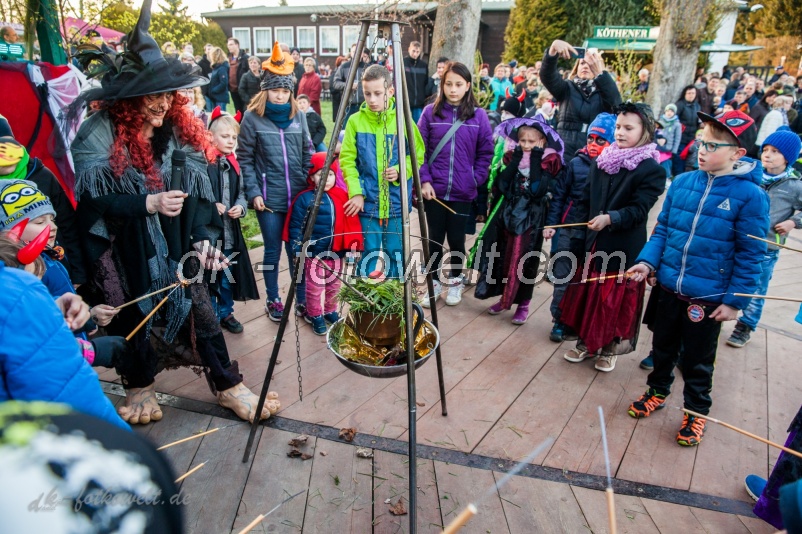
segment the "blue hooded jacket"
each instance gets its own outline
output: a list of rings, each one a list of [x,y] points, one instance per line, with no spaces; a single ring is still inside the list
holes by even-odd
[[[747,234],[764,237],[769,226],[769,198],[761,187],[762,167],[760,163],[749,158],[741,158],[731,174],[714,177],[701,170],[682,174],[674,180],[665,200],[653,235],[644,247],[636,261],[649,264],[656,270],[658,282],[668,289],[686,297],[697,298],[712,303],[722,303],[737,309],[745,309],[750,302],[750,298],[736,297],[732,293],[754,294],[757,290],[761,269],[761,260],[766,251],[766,243],[750,238]]]
[[[0,402],[12,400],[38,400],[64,403],[76,410],[102,419],[126,430],[131,429],[118,415],[110,401],[103,393],[96,374],[80,353],[79,346],[46,288],[36,277],[19,269],[8,268],[0,261],[0,311],[0,338],[3,342],[0,346]]]

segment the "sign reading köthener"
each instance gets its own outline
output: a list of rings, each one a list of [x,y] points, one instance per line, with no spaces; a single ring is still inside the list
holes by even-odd
[[[626,40],[645,39],[656,39],[656,34],[655,30],[659,30],[659,27],[639,26],[594,26],[593,38],[600,38]]]

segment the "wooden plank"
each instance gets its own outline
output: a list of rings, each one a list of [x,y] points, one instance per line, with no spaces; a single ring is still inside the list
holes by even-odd
[[[646,388],[646,373],[639,368],[639,363],[643,357],[647,356],[651,348],[651,332],[643,326],[637,351],[617,358],[615,371],[608,373],[598,373],[545,460],[544,465],[569,470],[604,475],[606,470],[599,426],[598,406],[602,406],[604,410],[612,470],[616,472],[638,421],[628,415],[628,407]]]
[[[724,334],[720,341],[716,369],[714,374],[713,405],[709,415],[760,436],[768,436],[766,368],[766,338],[764,330],[759,329],[752,333],[751,342],[741,349],[732,348],[724,344]],[[744,476],[752,473],[767,478],[768,451],[767,446],[757,441],[715,424],[708,424],[703,441],[697,454],[690,489],[697,492],[744,500],[750,499],[743,487]]]
[[[539,441],[549,436],[556,439],[570,419],[598,372],[590,361],[574,365],[564,360],[563,354],[567,348],[563,343],[564,350],[558,350],[550,359],[474,450],[477,454],[515,460],[525,457]],[[540,454],[533,463],[541,463],[548,454],[548,450]]]
[[[213,417],[165,406],[161,406],[164,416],[161,421],[147,425],[150,429],[147,439],[157,448],[168,443],[188,437],[215,427],[209,427]],[[202,443],[208,436],[205,436],[177,445],[161,451],[172,466],[177,477],[189,469]],[[230,421],[217,420],[220,427],[231,425]]]
[[[741,516],[738,516],[738,518],[751,534],[773,534],[777,532],[775,528],[761,519]]]
[[[373,463],[372,459],[356,458],[356,447],[342,443],[317,439],[317,451],[327,452],[325,457],[318,453],[315,457],[310,478],[306,513],[303,526],[303,533],[320,534],[355,532],[372,532],[372,477]]]
[[[674,532],[693,533],[710,534],[711,530],[706,529],[695,515],[690,507],[658,501],[646,499],[641,499],[641,502],[657,528],[661,532],[665,533]]]
[[[690,511],[703,527],[708,534],[748,534],[749,532],[742,522],[734,515],[697,508],[690,508]]]
[[[442,517],[445,525],[449,525],[467,505],[473,503],[478,507],[478,514],[472,518],[468,524],[460,530],[460,534],[512,532],[508,527],[501,501],[497,492],[479,502],[484,493],[495,485],[495,479],[491,471],[477,469],[439,462],[434,463]]]
[[[214,417],[209,423],[212,428],[218,426],[222,430],[204,437],[192,463],[192,467],[206,461],[206,465],[183,481],[180,486],[181,491],[187,498],[188,503],[185,509],[185,518],[188,530],[197,533],[212,533],[229,532],[237,516],[237,504],[240,500],[252,463],[241,463],[250,427],[246,424],[224,427],[231,424],[228,420]],[[262,427],[259,427],[256,439],[260,439]]]
[[[240,501],[232,532],[238,532],[259,515],[265,513],[288,497],[308,487],[309,479],[314,459],[304,460],[288,457],[287,453],[291,448],[287,442],[296,435],[271,428],[264,428],[253,458],[252,466]],[[262,521],[252,532],[297,533],[302,529],[307,496],[302,494],[285,504]],[[311,437],[306,446],[299,448],[305,453],[316,455],[316,439]]]
[[[659,531],[638,497],[615,495],[615,507],[617,527],[618,532],[622,534],[639,534],[658,533]],[[605,492],[576,487],[571,488],[581,508],[591,532],[595,534],[609,533],[608,511]]]
[[[589,528],[569,485],[560,483],[516,476],[499,490],[501,501],[510,532],[515,533],[534,532],[546,534],[577,533],[586,532]],[[501,478],[502,474],[494,473],[497,481]]]
[[[780,444],[784,444],[788,437],[788,428],[802,403],[802,383],[798,380],[799,372],[788,372],[793,369],[799,370],[799,355],[802,350],[802,343],[767,330],[767,351],[768,366],[767,377],[768,399],[768,439]],[[772,447],[768,449],[769,459],[769,472],[776,463],[780,451]]]
[[[409,532],[409,516],[395,516],[389,513],[389,508],[403,498],[407,510],[409,490],[408,473],[409,464],[407,456],[375,450],[374,456],[373,503],[373,532],[376,534]],[[440,533],[443,528],[433,462],[429,460],[419,460],[417,472],[417,508],[418,512],[416,524],[418,532]]]

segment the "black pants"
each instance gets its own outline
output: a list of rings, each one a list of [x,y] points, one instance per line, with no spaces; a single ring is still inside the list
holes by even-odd
[[[648,375],[647,384],[659,394],[668,395],[674,380],[674,370],[680,355],[680,350],[684,348],[682,368],[684,383],[684,404],[685,408],[707,415],[712,404],[711,394],[713,383],[713,374],[719,335],[721,330],[721,323],[709,317],[717,306],[703,306],[704,318],[698,322],[693,322],[689,317],[688,310],[690,303],[680,299],[673,293],[656,286],[652,291],[658,291],[655,319],[651,326],[653,331],[653,352],[654,370]]]
[[[232,99],[233,103],[236,111],[241,111],[244,115],[245,109],[245,105],[242,99],[237,91],[232,91],[230,92]]]
[[[464,202],[442,201],[458,213],[454,214],[434,200],[424,200],[424,206],[429,234],[429,248],[434,268],[440,269],[443,259],[443,249],[442,245],[447,238],[450,251],[455,254],[451,256],[452,270],[445,275],[456,278],[462,274],[463,266],[463,260],[466,256],[465,242],[466,234],[466,217],[471,211],[471,202]]]

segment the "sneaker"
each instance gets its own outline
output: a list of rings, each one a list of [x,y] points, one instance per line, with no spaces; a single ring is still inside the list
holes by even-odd
[[[628,411],[629,415],[635,418],[649,417],[654,411],[664,408],[664,404],[666,400],[665,396],[656,393],[653,389],[649,389],[637,400],[632,403]]]
[[[609,372],[614,370],[617,357],[616,355],[601,355],[598,359],[595,365],[595,369],[602,372]]]
[[[565,341],[576,341],[580,338],[576,331],[572,328],[564,324],[564,328],[563,339]]]
[[[304,319],[307,323],[312,324],[312,319],[308,313],[307,308],[305,303],[295,303],[295,315]]]
[[[445,301],[446,305],[451,306],[456,306],[462,301],[462,294],[465,288],[465,285],[462,276],[449,280],[449,286]]]
[[[442,292],[442,284],[437,280],[433,280],[433,285],[435,302],[439,298]],[[428,290],[421,299],[421,306],[424,308],[430,308],[430,300]]]
[[[310,317],[310,323],[312,327],[315,334],[322,336],[326,334],[328,328],[325,320],[323,314],[318,316]]]
[[[756,475],[748,475],[745,479],[745,486],[746,490],[749,495],[754,501],[758,501],[764,490],[767,484],[767,480],[763,478]]]
[[[244,328],[242,324],[234,318],[233,313],[228,316],[220,321],[221,326],[230,332],[234,334],[238,334],[243,332]]]
[[[489,308],[488,309],[488,313],[492,315],[497,315],[503,312],[504,310],[502,306],[502,302],[500,301]]]
[[[266,314],[267,314],[269,319],[274,322],[280,322],[282,318],[284,309],[283,305],[280,299],[277,298],[273,301],[267,301],[265,307]]]
[[[570,350],[564,354],[564,359],[572,363],[579,363],[583,361],[588,358],[593,358],[596,356],[594,354],[590,354],[587,350],[582,350],[575,347]]]
[[[677,443],[682,446],[696,446],[701,442],[704,432],[706,424],[706,419],[686,414],[684,416],[682,426],[677,435]]]
[[[329,324],[333,324],[339,321],[340,317],[338,313],[339,312],[333,311],[335,312],[325,313],[323,316],[324,320]]]
[[[653,358],[653,353],[650,351],[649,355],[642,360],[639,365],[641,369],[642,369],[650,371],[654,369]]]
[[[733,347],[740,348],[746,345],[750,340],[751,329],[742,322],[738,321],[732,334],[726,342],[729,345]]]
[[[529,309],[529,301],[525,301],[517,306],[513,318],[511,322],[516,325],[524,325],[528,317]]]
[[[552,341],[558,343],[563,342],[564,338],[565,325],[556,321],[553,326],[550,333],[549,338]]]

